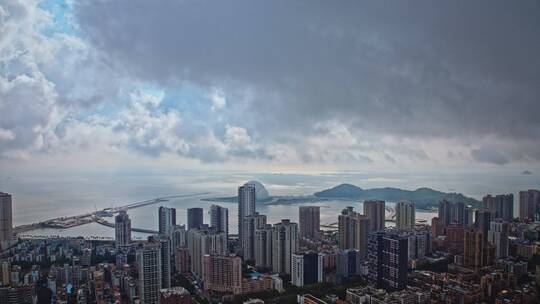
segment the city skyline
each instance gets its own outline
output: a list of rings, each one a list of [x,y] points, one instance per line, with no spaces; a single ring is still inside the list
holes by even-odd
[[[0,0],[0,304],[273,304],[454,303],[531,304],[540,302],[540,0],[492,0],[435,2],[431,0],[258,1],[142,0]]]
[[[438,265],[442,253],[447,267],[468,273],[480,273],[487,267],[501,276],[523,274],[524,261],[535,256],[533,249],[528,249],[530,235],[523,237],[529,227],[537,227],[538,223],[532,221],[540,212],[540,196],[537,190],[521,191],[519,208],[526,208],[517,218],[505,211],[514,204],[514,196],[504,194],[486,195],[481,203],[473,208],[458,201],[441,200],[438,205],[440,220],[433,218],[431,227],[423,220],[416,220],[416,208],[414,202],[400,201],[394,207],[387,207],[384,200],[364,199],[364,214],[356,213],[351,206],[334,215],[339,222],[320,227],[320,206],[303,205],[296,208],[300,225],[286,217],[273,224],[267,224],[267,216],[257,211],[257,193],[266,193],[253,181],[239,186],[236,206],[242,222],[240,235],[227,235],[228,209],[214,204],[201,208],[187,208],[186,222],[192,226],[181,225],[176,209],[162,206],[152,208],[158,211],[157,230],[149,234],[146,240],[132,240],[130,236],[132,228],[127,206],[113,210],[100,210],[93,213],[92,218],[106,217],[116,213],[114,228],[115,234],[110,251],[115,257],[116,267],[129,269],[129,259],[137,266],[138,274],[135,278],[121,270],[115,271],[127,282],[116,286],[122,290],[113,296],[106,284],[108,271],[115,270],[113,264],[101,264],[90,279],[81,275],[92,262],[93,246],[83,248],[80,257],[71,257],[77,264],[60,266],[53,260],[46,284],[42,287],[53,291],[52,298],[72,297],[69,291],[67,296],[56,286],[57,281],[71,284],[88,283],[93,292],[81,288],[76,291],[77,302],[125,299],[134,304],[139,298],[143,303],[156,304],[174,294],[188,304],[194,299],[215,303],[221,298],[247,295],[263,291],[292,292],[282,284],[289,279],[290,284],[308,289],[324,281],[338,287],[340,283],[355,282],[359,289],[355,289],[356,295],[373,293],[370,288],[381,288],[377,293],[392,296],[412,292],[423,297],[420,303],[428,298],[437,299],[440,294],[416,291],[417,265]],[[2,261],[2,277],[0,288],[0,298],[11,304],[21,304],[34,293],[40,294],[29,282],[37,283],[40,279],[32,273],[32,280],[27,273],[22,284],[21,276],[25,272],[19,265],[20,255],[12,256],[13,247],[2,254],[10,253],[9,258]],[[497,287],[486,296],[480,296],[462,286],[459,295],[448,294],[460,301],[474,297],[485,299],[519,297],[530,290],[529,280],[518,287],[523,288],[516,296]],[[11,223],[12,214],[11,210],[12,196],[2,192],[0,219],[5,223]],[[31,244],[35,240],[22,234],[1,243],[4,249],[21,242]],[[52,240],[72,246],[73,239],[38,237],[38,244],[46,244]],[[178,283],[178,277],[196,279],[191,283]],[[194,286],[202,289],[201,294],[187,292]],[[530,291],[527,297],[532,300],[538,293]],[[434,269],[433,274],[449,275],[443,271]],[[536,269],[537,279],[540,283],[540,264]],[[201,216],[209,211],[208,224]],[[157,200],[142,202],[151,205],[161,202]],[[16,247],[23,252],[32,245]],[[31,255],[35,264],[44,262]],[[3,225],[4,230],[12,230],[12,225]],[[106,249],[110,240],[101,239]],[[58,252],[55,257],[66,251],[55,247]],[[47,255],[52,254],[54,249],[46,249]]]

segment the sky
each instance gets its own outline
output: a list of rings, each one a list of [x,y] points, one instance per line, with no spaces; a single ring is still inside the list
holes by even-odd
[[[49,0],[0,0],[0,191],[19,193],[40,183],[56,191],[77,178],[93,179],[96,192],[102,176],[121,178],[138,176],[148,186],[158,176],[183,176],[178,182],[187,182],[191,176],[210,176],[213,183],[230,184],[258,177],[266,180],[279,192],[280,186],[307,187],[303,192],[341,182],[359,183],[363,186],[401,186],[412,189],[432,184],[443,190],[453,190],[477,196],[486,191],[505,192],[540,186],[540,4],[536,1],[308,1],[159,1]]]

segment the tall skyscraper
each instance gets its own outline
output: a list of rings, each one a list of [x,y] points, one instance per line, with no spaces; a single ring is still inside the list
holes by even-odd
[[[489,230],[488,235],[488,242],[495,246],[495,256],[497,259],[507,257],[509,248],[509,239],[508,241],[509,233],[509,224],[501,219],[496,219],[495,221],[491,221]]]
[[[431,221],[431,225],[432,233],[433,237],[437,237],[444,234],[443,229],[443,228],[438,217],[433,217]]]
[[[496,218],[500,218],[504,221],[510,222],[513,220],[514,216],[514,198],[513,194],[504,194],[502,195],[497,195],[496,197],[496,201],[497,211]]]
[[[279,223],[275,224],[272,236],[272,267],[274,272],[291,274],[291,270],[292,254],[297,251],[299,238],[298,227],[297,223],[291,223],[289,219],[284,219]]]
[[[473,217],[475,209],[470,206],[465,206],[464,209],[464,213],[463,226],[465,227],[469,227],[473,225],[474,225]]]
[[[490,194],[488,194],[482,198],[482,202],[483,208],[487,209],[491,211],[495,214],[496,210],[495,197]]]
[[[201,208],[188,208],[187,211],[187,228],[188,230],[193,229],[198,229],[202,227],[203,225],[203,209]]]
[[[188,231],[188,245],[191,267],[191,271],[200,278],[202,278],[203,272],[203,257],[207,254],[214,255],[212,254],[223,255],[227,253],[227,238],[224,232],[218,232],[212,228],[204,228],[202,229],[192,229]]]
[[[204,273],[203,278],[206,291],[225,292],[236,294],[241,293],[242,283],[242,260],[240,257],[233,255],[204,255]]]
[[[304,286],[323,282],[323,256],[315,252],[308,252],[306,253],[294,253],[292,256],[292,262],[291,283],[296,286],[300,287]]]
[[[451,202],[447,200],[443,200],[439,202],[438,215],[440,223],[444,228],[452,224],[458,224],[466,226],[473,224],[468,222],[470,219],[466,212],[466,206],[461,202]]]
[[[408,237],[399,235],[398,233],[391,231],[381,231],[377,232],[373,232],[368,235],[368,256],[369,270],[368,279],[378,287],[389,291],[400,290],[406,288],[407,279],[408,257]]]
[[[493,196],[489,194],[483,197],[483,202],[484,208],[488,209],[492,214],[491,219],[502,219],[509,222],[513,220],[513,209],[514,201],[513,194],[505,194]]]
[[[177,248],[175,251],[175,271],[181,273],[188,273],[190,270],[190,263],[189,250],[186,248]]]
[[[484,235],[480,229],[467,229],[464,233],[464,244],[463,265],[471,267],[482,267],[488,265],[486,260],[487,254],[483,254],[486,249],[486,242],[484,242]]]
[[[151,242],[144,245],[144,247],[136,251],[136,258],[139,277],[138,280],[139,293],[142,303],[147,304],[155,304],[159,303],[159,294],[161,287],[161,252],[159,243],[155,243]]]
[[[377,231],[384,230],[385,226],[385,201],[381,200],[366,200],[363,204],[364,209],[364,213],[370,220],[370,231]]]
[[[155,236],[149,236],[149,242],[154,243],[159,245],[160,254],[160,258],[161,264],[160,262],[161,270],[160,272],[161,276],[161,288],[167,288],[171,287],[171,277],[172,269],[171,256],[173,252],[171,248],[171,238],[167,235],[159,235]]]
[[[483,241],[487,243],[487,238],[491,220],[492,220],[492,213],[487,209],[477,209],[475,213],[475,227],[479,229],[483,234]]]
[[[120,210],[118,215],[115,218],[115,243],[117,247],[129,245],[131,241],[131,221],[128,215],[126,210]]]
[[[220,232],[224,232],[227,236],[228,234],[228,209],[217,205],[211,205],[210,210],[210,226]]]
[[[359,250],[361,258],[365,258],[367,253],[367,236],[371,229],[370,220],[367,216],[359,214],[353,210],[353,207],[346,207],[338,217],[339,243],[339,249],[354,249]]]
[[[242,227],[243,223],[243,217],[250,216],[254,214],[256,209],[256,190],[254,185],[247,183],[238,188],[238,232],[240,247],[242,247],[243,235]]]
[[[439,224],[444,228],[452,223],[452,219],[450,215],[451,202],[446,200],[441,200],[439,203],[438,210],[438,214]]]
[[[7,193],[0,192],[0,249],[2,246],[1,242],[11,240],[13,235],[12,209],[12,196]]]
[[[255,238],[256,230],[266,227],[266,216],[259,214],[256,212],[252,215],[243,217],[242,230],[242,256],[244,261],[255,260]]]
[[[11,267],[9,262],[7,261],[2,261],[1,265],[2,275],[2,285],[5,286],[9,286],[11,282],[11,272],[10,274]]]
[[[268,224],[263,228],[261,228],[255,231],[255,266],[260,267],[272,267],[272,236],[273,230],[272,225]]]
[[[173,227],[173,229],[171,237],[172,246],[173,250],[177,249],[178,248],[182,248],[187,246],[187,232],[185,228],[185,225],[177,225]]]
[[[530,220],[537,220],[539,219],[537,214],[540,212],[540,191],[531,189],[527,191],[519,191],[519,216],[521,221]]]
[[[316,206],[299,206],[299,221],[300,237],[303,238],[313,240],[318,240],[320,231],[320,207]]]
[[[396,227],[400,229],[406,229],[413,230],[415,223],[415,206],[413,203],[406,201],[401,201],[396,204]]]
[[[448,252],[455,254],[462,254],[464,245],[463,238],[464,240],[464,229],[463,225],[457,224],[453,224],[445,228],[445,233],[444,246]]]
[[[169,234],[171,233],[173,228],[176,224],[176,209],[174,208],[169,208],[161,206],[160,208],[159,206],[158,214],[159,234]]]

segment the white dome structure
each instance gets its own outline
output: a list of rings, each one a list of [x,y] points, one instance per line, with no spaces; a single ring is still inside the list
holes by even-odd
[[[259,201],[265,201],[270,199],[270,197],[269,193],[265,188],[263,184],[257,181],[249,181],[245,184],[249,184],[254,186],[255,187],[256,195],[256,200]]]

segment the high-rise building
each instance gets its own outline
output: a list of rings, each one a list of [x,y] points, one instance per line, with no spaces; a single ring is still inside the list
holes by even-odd
[[[485,249],[484,235],[480,229],[467,229],[464,233],[464,244],[463,265],[471,267],[482,267],[486,265],[485,256],[483,252]]]
[[[351,277],[357,276],[361,274],[361,264],[362,258],[359,251],[355,249],[347,249],[343,250],[337,255],[336,270],[337,275],[343,280],[347,280]]]
[[[323,259],[322,255],[315,252],[308,252],[306,253],[294,253],[292,256],[292,262],[291,283],[296,286],[300,287],[313,284],[320,283],[323,281]]]
[[[509,222],[513,220],[513,209],[514,201],[513,194],[505,194],[493,196],[489,194],[483,197],[483,202],[484,208],[488,209],[492,214],[491,219],[502,219]]]
[[[399,229],[406,229],[413,230],[415,223],[415,206],[413,203],[406,201],[401,201],[396,204],[396,227]]]
[[[272,238],[273,230],[272,225],[268,224],[263,228],[261,228],[255,231],[255,262],[255,266],[260,267],[272,267]]]
[[[385,201],[381,200],[367,200],[363,202],[364,213],[370,220],[370,231],[377,231],[384,230],[385,226]]]
[[[210,210],[210,226],[220,232],[224,232],[227,236],[228,234],[228,209],[217,205],[211,205]]]
[[[369,270],[368,279],[378,287],[389,291],[400,290],[406,287],[407,278],[408,256],[408,237],[400,235],[393,231],[381,231],[377,232],[373,232],[368,235],[368,254]]]
[[[117,247],[129,245],[131,241],[131,221],[128,215],[126,210],[120,210],[118,215],[115,218],[115,242]]]
[[[202,227],[203,225],[203,209],[201,208],[188,208],[187,211],[187,228],[188,230],[193,229],[198,229]]]
[[[447,200],[443,200],[439,202],[438,215],[439,220],[441,224],[445,228],[452,224],[458,224],[468,226],[472,224],[467,221],[471,220],[466,212],[466,206],[461,202],[451,202]]]
[[[320,231],[320,206],[299,206],[299,221],[300,237],[303,238],[313,240],[318,240]]]
[[[443,226],[441,227],[445,228],[451,224],[452,224],[451,209],[451,202],[446,200],[441,200],[439,203],[438,209],[438,213],[439,223]]]
[[[162,276],[161,273],[161,252],[159,243],[150,242],[144,245],[143,248],[137,250],[136,254],[136,258],[139,277],[138,279],[139,295],[143,304],[155,304],[159,303],[159,293],[161,289]]]
[[[218,254],[223,255],[227,253],[227,238],[224,232],[218,232],[211,228],[205,228],[201,229],[192,229],[188,231],[188,245],[190,260],[191,271],[197,276],[201,278],[203,274],[203,257],[207,254]]]
[[[464,214],[463,225],[466,227],[470,227],[474,225],[473,216],[475,212],[475,209],[470,206],[465,206],[464,209]]]
[[[242,230],[242,256],[245,261],[254,260],[255,258],[255,238],[256,230],[266,227],[266,216],[259,214],[256,212],[252,215],[243,217]]]
[[[480,231],[483,235],[483,241],[487,243],[487,238],[491,220],[492,220],[491,216],[492,214],[490,210],[486,209],[477,209],[475,215],[475,227],[480,230]]]
[[[160,206],[158,210],[158,214],[159,234],[169,234],[171,233],[173,228],[176,224],[176,209],[174,208],[169,208],[161,206]]]
[[[496,210],[495,197],[494,197],[490,194],[488,194],[482,198],[482,202],[483,208],[491,210],[493,212],[497,211]]]
[[[240,247],[242,247],[243,235],[242,227],[243,223],[243,217],[250,216],[254,214],[256,209],[256,189],[254,185],[247,183],[238,188],[238,232]]]
[[[463,225],[457,224],[453,224],[445,228],[445,234],[446,236],[444,240],[444,246],[446,250],[454,254],[462,254],[464,245],[463,238],[464,240],[464,229]]]
[[[171,248],[171,240],[169,236],[165,235],[159,235],[155,241],[160,243],[161,267],[161,281],[162,279],[161,286],[163,288],[171,288],[171,279],[172,269],[171,256],[173,252]]]
[[[7,193],[0,192],[0,248],[2,248],[2,242],[11,240],[13,235],[12,209],[12,196]]]
[[[367,216],[359,214],[353,210],[353,207],[346,207],[338,217],[339,241],[339,249],[354,249],[359,250],[361,258],[366,258],[367,242],[367,236],[370,231],[371,227],[370,223],[371,221]]]
[[[5,286],[9,286],[11,281],[10,268],[11,270],[10,263],[7,261],[2,261],[1,267],[2,273],[2,285]]]
[[[538,215],[540,211],[540,191],[531,189],[527,191],[519,191],[519,214],[520,220],[524,221],[529,220],[539,220]]]
[[[172,235],[171,236],[172,246],[173,250],[179,248],[186,247],[187,245],[187,232],[185,228],[185,225],[177,225],[173,227]]]
[[[177,248],[175,251],[175,268],[176,272],[181,273],[188,273],[190,270],[190,264],[189,249],[187,248]]]
[[[272,241],[272,267],[274,272],[291,274],[291,270],[292,254],[297,251],[299,238],[298,229],[298,224],[292,222],[288,219],[284,219],[279,223],[275,224],[273,228]]]
[[[488,235],[488,242],[495,246],[495,256],[497,259],[507,257],[509,248],[509,239],[508,241],[509,233],[509,224],[501,219],[496,219],[495,221],[491,221],[489,230]]]
[[[433,217],[431,221],[431,225],[432,233],[433,237],[437,237],[444,234],[443,228],[439,218],[437,217]]]
[[[415,230],[413,231],[407,231],[402,234],[408,237],[408,257],[409,261],[420,259],[430,254],[431,252],[431,234],[429,230]]]
[[[496,218],[500,218],[504,221],[510,222],[513,220],[514,216],[514,198],[513,194],[504,194],[502,195],[497,195],[496,198],[496,203],[497,209]]]
[[[205,290],[210,291],[226,293],[232,293],[236,294],[241,293],[242,283],[242,260],[239,256],[231,255],[204,255],[204,273],[203,278],[205,286]]]

